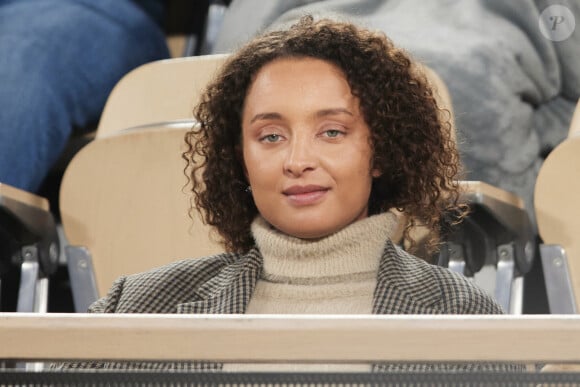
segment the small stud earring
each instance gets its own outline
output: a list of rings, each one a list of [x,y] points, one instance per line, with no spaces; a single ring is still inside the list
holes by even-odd
[[[246,193],[252,193],[252,189],[250,185],[248,185],[245,190]]]

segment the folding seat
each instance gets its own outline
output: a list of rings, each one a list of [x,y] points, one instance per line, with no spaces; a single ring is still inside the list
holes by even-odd
[[[0,311],[35,312],[43,312],[47,311],[48,291],[48,277],[56,272],[58,264],[60,245],[54,218],[49,209],[49,204],[47,199],[29,193],[4,184],[0,183]],[[10,292],[14,292],[17,288],[18,297],[10,297]]]
[[[90,164],[84,172],[88,181],[94,182],[98,171],[110,172],[104,160],[113,160],[114,146],[109,147],[100,142],[100,138],[125,128],[144,126],[148,128],[147,134],[155,133],[154,127],[170,127],[181,132],[177,136],[175,131],[167,130],[167,136],[158,141],[178,144],[178,152],[185,130],[192,126],[192,108],[201,89],[224,59],[223,54],[214,56],[182,58],[171,60],[170,72],[159,72],[158,67],[164,68],[166,61],[154,62],[136,69],[121,80],[109,97],[96,133],[96,140],[90,142],[83,159],[79,154],[79,160],[84,160],[94,147],[112,154]],[[48,277],[56,272],[59,262],[60,245],[55,220],[49,208],[49,202],[44,198],[0,183],[0,292],[4,305],[0,305],[0,310],[15,310],[23,312],[46,312],[48,299]],[[66,245],[67,262],[77,311],[84,311],[90,301],[97,297],[95,279],[91,260],[84,259],[87,249],[77,249]],[[77,234],[92,228],[86,225],[88,219],[78,219],[68,215],[67,209],[79,202],[80,208],[94,208],[95,202],[89,194],[80,192],[75,200],[61,200],[64,207],[61,211],[65,233],[74,242]],[[173,171],[180,175],[176,180],[185,176],[179,172],[184,168],[178,156],[177,165],[173,164],[161,171],[162,177],[166,172]],[[184,215],[184,234],[191,226],[185,212],[181,211],[178,216],[170,216],[174,222]],[[74,175],[82,163],[68,165],[72,168],[64,175]],[[100,281],[104,292],[111,283],[111,279]],[[105,195],[112,193],[107,185],[104,191],[94,190]],[[63,183],[62,195],[67,197],[67,184]],[[89,243],[79,243],[93,250],[95,246]],[[146,176],[149,183],[156,178],[150,174]],[[110,171],[119,171],[120,161]],[[18,296],[14,298],[14,289],[18,289]],[[95,209],[113,208],[107,205]],[[159,149],[159,144],[155,144],[153,151]],[[79,307],[78,300],[85,300]],[[152,188],[148,187],[147,192],[153,192]],[[136,133],[139,129],[133,129],[131,133]],[[188,205],[184,203],[184,207],[186,213]],[[137,133],[132,139],[141,136]],[[188,238],[182,238],[187,244]],[[103,238],[97,237],[100,243]],[[169,215],[166,208],[164,214]],[[96,278],[104,278],[103,274]],[[121,232],[119,228],[113,230]]]
[[[540,253],[546,284],[550,313],[576,313],[580,307],[580,301],[577,296],[580,286],[580,203],[579,199],[580,187],[580,99],[574,113],[567,138],[561,143],[548,155],[541,168],[535,184],[534,203],[539,233],[543,242],[540,246]]]
[[[182,258],[206,255],[223,251],[216,242],[208,238],[209,229],[198,219],[189,219],[189,196],[184,190],[186,178],[183,172],[185,163],[181,156],[185,146],[184,135],[194,124],[192,111],[203,88],[226,59],[227,55],[211,55],[164,60],[150,63],[137,68],[120,80],[107,100],[95,139],[76,155],[65,172],[61,186],[60,205],[63,228],[71,246],[66,248],[75,309],[82,312],[98,296],[103,296],[111,284],[118,276],[141,271]],[[96,274],[96,281],[91,271],[91,266]]]

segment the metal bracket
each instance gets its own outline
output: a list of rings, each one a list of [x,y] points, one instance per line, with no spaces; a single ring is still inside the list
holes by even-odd
[[[549,305],[551,314],[575,314],[577,310],[574,292],[571,281],[565,250],[560,245],[540,245],[540,253]]]
[[[497,248],[497,253],[498,257],[496,277],[495,298],[507,313],[510,311],[512,287],[515,273],[515,266],[514,247],[512,243],[500,245]]]
[[[84,313],[92,303],[98,299],[98,293],[92,261],[90,253],[86,248],[79,246],[66,246],[65,251],[74,304],[76,313]]]
[[[461,244],[451,242],[447,242],[448,254],[449,259],[448,260],[448,268],[452,271],[462,274],[465,274],[466,265],[463,247]]]
[[[23,261],[21,265],[21,274],[16,312],[41,313],[46,313],[48,304],[48,278],[40,278],[40,264],[38,260],[38,250],[35,245],[22,247],[22,255]]]

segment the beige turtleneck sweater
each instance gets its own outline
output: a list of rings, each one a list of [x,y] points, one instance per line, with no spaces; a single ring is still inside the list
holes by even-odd
[[[396,215],[388,212],[360,220],[329,236],[318,240],[305,240],[288,236],[274,229],[260,216],[252,223],[252,232],[258,247],[263,257],[263,271],[246,310],[246,314],[371,314],[373,298],[381,256],[387,239],[391,237],[397,225]],[[370,364],[291,364],[230,363],[224,364],[223,371],[286,372],[292,371],[311,372],[365,372],[370,370]]]
[[[248,314],[372,314],[372,303],[380,260],[386,241],[393,233],[397,223],[396,217],[391,211],[360,220],[327,237],[316,240],[305,240],[285,235],[271,227],[261,216],[255,219],[251,229],[257,245],[264,259],[263,271],[246,311]]]

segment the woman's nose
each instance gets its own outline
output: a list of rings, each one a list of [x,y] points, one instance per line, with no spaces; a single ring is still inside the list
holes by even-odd
[[[311,142],[303,138],[293,138],[290,143],[287,149],[288,152],[284,164],[284,171],[294,176],[299,176],[305,172],[316,168],[317,164],[317,157],[314,151],[313,151]]]

